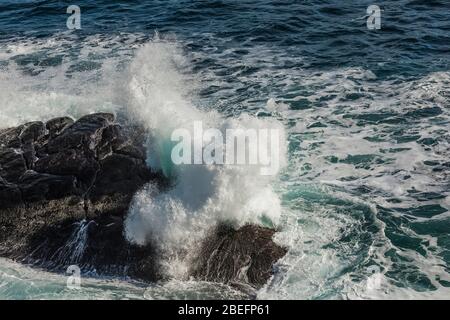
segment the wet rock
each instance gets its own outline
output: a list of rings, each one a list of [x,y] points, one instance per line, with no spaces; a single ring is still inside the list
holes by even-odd
[[[6,181],[1,177],[0,178],[0,202],[3,208],[8,208],[11,206],[17,205],[21,205],[22,203],[22,197],[21,193],[19,189],[16,185],[11,184]]]
[[[95,151],[97,146],[101,140],[103,131],[106,127],[114,121],[114,115],[110,114],[105,114],[95,114],[84,116],[71,125],[55,138],[50,140],[47,144],[47,149],[49,153],[56,153],[65,149],[75,149]]]
[[[26,163],[21,150],[14,149],[10,148],[0,148],[0,176],[4,178],[7,181],[12,181],[10,182],[16,181],[24,174],[27,169]]]
[[[18,187],[20,188],[22,194],[22,198],[25,202],[30,203],[38,201],[44,201],[48,199],[59,199],[67,196],[80,194],[81,192],[77,186],[77,179],[73,176],[60,176],[48,174],[42,174],[32,171],[28,171],[22,175],[18,183]]]
[[[47,122],[46,123],[46,128],[49,132],[50,138],[53,138],[60,134],[63,131],[69,126],[73,124],[74,120],[72,118],[68,117],[58,117],[60,118],[55,118]]]
[[[123,221],[134,193],[149,181],[161,179],[160,175],[150,170],[145,163],[143,140],[124,136],[122,127],[116,123],[114,114],[98,113],[85,116],[76,121],[66,117],[50,120],[45,125],[41,122],[32,122],[21,126],[0,131],[0,255],[51,269],[63,271],[69,264],[76,264],[102,272],[120,273],[124,275],[136,273],[149,280],[154,280],[156,275],[153,250],[151,246],[137,247],[128,243],[124,236]],[[83,236],[80,227],[89,223],[89,229]],[[140,152],[115,152],[121,150],[143,150]],[[101,150],[106,146],[110,146],[108,153]]]
[[[28,143],[36,141],[45,134],[45,128],[43,123],[38,121],[34,122],[31,122],[24,125],[24,127],[19,136],[20,141],[21,140],[22,144]]]
[[[273,273],[273,265],[286,254],[286,250],[272,241],[275,230],[253,225],[247,225],[237,230],[228,225],[222,224],[215,229],[211,231],[209,235],[203,242],[191,272],[194,277],[200,280],[228,283],[249,284],[257,288],[259,288],[267,282]]]
[[[13,128],[11,128],[0,130],[0,147],[2,147],[17,148],[21,146],[21,142],[19,136],[22,131],[24,126],[22,126],[24,125]]]
[[[45,123],[33,122],[14,128],[0,130],[0,255],[63,273],[69,265],[78,265],[85,271],[93,271],[102,274],[129,276],[147,281],[155,281],[161,278],[158,267],[158,255],[155,244],[151,243],[145,246],[138,246],[128,243],[124,233],[124,222],[133,194],[150,181],[162,190],[170,186],[160,173],[147,168],[144,144],[147,135],[142,127],[123,123],[119,124],[113,114],[99,113],[85,116],[75,121],[68,117],[56,118]],[[192,270],[192,275],[198,279],[228,283],[244,283],[258,288],[271,277],[273,264],[286,252],[272,241],[274,230],[253,226],[246,226],[238,230],[222,225],[211,232],[200,248]]]

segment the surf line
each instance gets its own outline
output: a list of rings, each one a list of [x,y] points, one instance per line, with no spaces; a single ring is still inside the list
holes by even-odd
[[[178,314],[181,315],[203,315],[208,319],[211,314],[213,307],[207,307],[195,306],[197,307],[189,306],[187,303],[185,306],[179,307]]]

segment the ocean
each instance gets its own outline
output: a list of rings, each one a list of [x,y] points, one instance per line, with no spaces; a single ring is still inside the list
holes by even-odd
[[[94,112],[113,112],[133,115],[142,121],[150,131],[149,164],[170,172],[176,169],[166,160],[170,131],[198,120],[220,127],[277,127],[284,132],[286,149],[281,160],[284,165],[276,176],[264,177],[251,170],[187,167],[178,172],[178,183],[171,192],[155,197],[150,195],[150,186],[138,192],[133,201],[127,222],[127,238],[138,243],[150,232],[162,238],[167,254],[164,263],[167,281],[151,285],[128,279],[82,274],[81,289],[67,288],[67,275],[51,273],[0,258],[0,299],[244,299],[247,295],[229,286],[197,281],[186,277],[187,264],[175,254],[179,249],[189,249],[190,240],[218,221],[227,220],[237,224],[254,223],[279,228],[275,241],[288,249],[288,254],[276,264],[274,277],[253,295],[259,299],[449,299],[450,292],[450,2],[443,0],[414,0],[380,1],[380,29],[369,28],[367,9],[373,1],[301,0],[192,0],[106,1],[0,0],[0,129],[31,121],[69,115],[75,118]],[[68,29],[67,7],[77,5],[80,9],[80,29]]]

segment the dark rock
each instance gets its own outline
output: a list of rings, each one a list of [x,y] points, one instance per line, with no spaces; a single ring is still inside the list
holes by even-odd
[[[19,181],[18,185],[22,192],[22,198],[24,201],[29,203],[39,201],[43,201],[49,199],[60,199],[67,196],[76,195],[80,195],[81,191],[77,188],[76,179],[74,176],[59,176],[48,174],[42,174],[32,171],[28,171],[23,174]]]
[[[23,155],[22,154],[24,161],[25,159],[25,164],[27,168],[28,169],[32,170],[34,168],[34,164],[37,159],[36,156],[36,152],[35,147],[33,143],[27,142],[27,143],[22,145]]]
[[[134,193],[146,183],[162,178],[148,168],[142,155],[145,151],[139,152],[133,150],[143,150],[142,140],[125,137],[121,126],[115,123],[115,118],[113,114],[100,113],[85,116],[74,122],[71,118],[58,118],[48,121],[45,125],[41,122],[31,122],[16,128],[0,130],[0,255],[61,271],[71,264],[79,264],[86,268],[92,268],[100,272],[130,274],[149,280],[156,280],[155,255],[151,246],[137,247],[128,243],[123,234],[123,221]],[[109,152],[101,151],[105,146],[109,146]],[[134,152],[115,152],[122,149]]]
[[[15,185],[11,184],[6,181],[1,177],[0,178],[0,202],[3,208],[9,208],[10,206],[21,205],[22,203],[22,196],[19,188]]]
[[[37,122],[33,122],[25,124],[24,127],[19,136],[19,138],[22,142],[23,143],[32,142],[36,141],[45,134],[45,128],[43,123],[38,121]]]
[[[249,284],[257,288],[259,288],[267,282],[273,273],[273,264],[286,254],[286,250],[273,242],[272,238],[275,232],[274,230],[253,225],[247,225],[237,230],[230,226],[222,224],[210,233],[210,234],[203,242],[198,255],[194,263],[192,271],[192,275],[199,280],[212,281],[227,283],[240,283]]]
[[[69,126],[73,124],[74,120],[72,118],[66,117],[58,117],[60,118],[55,118],[51,120],[49,120],[46,124],[46,128],[49,132],[50,138],[53,138],[60,134],[63,131]]]
[[[69,240],[73,225],[68,223],[68,221],[74,222],[83,220],[86,215],[83,198],[75,195],[58,199],[48,200],[22,204],[16,203],[8,208],[0,207],[0,226],[4,232],[0,233],[0,254],[1,256],[45,267],[52,261],[52,257],[55,251],[55,246],[64,244]],[[59,266],[63,268],[68,266]]]
[[[123,217],[109,216],[105,216],[96,220],[97,224],[93,225],[89,233],[90,243],[86,250],[86,257],[93,256],[95,260],[95,265],[100,267],[103,271],[111,273],[115,270],[105,270],[106,265],[109,269],[112,266],[125,266],[127,275],[147,281],[157,281],[160,277],[157,269],[156,252],[152,245],[142,246],[133,245],[127,242],[123,235],[124,222]],[[115,273],[120,272],[126,273],[122,270],[116,270]]]
[[[146,159],[145,149],[142,146],[145,141],[138,140],[138,137],[133,137],[131,134],[128,137],[124,135],[121,126],[116,124],[107,127],[103,132],[103,137],[102,144],[100,148],[103,154],[107,155],[113,152],[125,155],[144,160]],[[140,133],[143,137],[142,129],[137,131],[139,135]],[[102,158],[100,154],[98,158]],[[126,132],[130,133],[130,131]],[[135,142],[140,141],[137,143]]]
[[[9,182],[13,182],[17,181],[20,177],[27,169],[26,163],[23,155],[22,150],[13,149],[9,148],[0,148],[0,176]]]
[[[130,144],[126,144],[114,149],[115,152],[124,155],[139,159],[145,160],[146,158],[145,151],[142,149]]]
[[[21,142],[19,136],[22,131],[24,126],[23,125],[15,128],[4,129],[0,131],[0,147],[4,146],[2,147],[18,148],[21,146]]]
[[[31,252],[24,261],[42,266],[48,269],[63,272],[70,265],[77,265],[84,271],[94,271],[99,274],[127,276],[151,282],[159,280],[161,276],[158,271],[157,255],[153,245],[137,246],[129,243],[123,235],[123,217],[104,215],[93,220],[70,218],[59,224],[48,224],[34,233],[27,249]],[[48,234],[52,234],[50,241]]]
[[[151,171],[146,164],[146,151],[144,147],[146,132],[142,127],[128,124],[118,125],[113,114],[99,113],[85,116],[76,121],[69,118],[58,118],[48,121],[45,125],[41,122],[33,122],[14,128],[0,130],[0,255],[56,271],[62,272],[70,265],[77,264],[85,271],[95,271],[102,274],[129,276],[147,281],[155,281],[162,278],[158,271],[157,252],[153,243],[143,246],[137,246],[129,243],[124,234],[124,221],[132,198],[136,191],[150,181],[162,190],[170,184],[160,173]],[[202,245],[191,274],[200,280],[247,283],[257,287],[266,282],[271,274],[272,266],[286,251],[272,242],[273,230],[254,226],[246,226],[238,230],[222,225],[212,232]]]
[[[70,149],[62,149],[60,152],[51,154],[38,159],[34,166],[35,170],[39,172],[48,173],[58,175],[74,175],[81,181],[87,185],[91,185],[100,166],[93,153],[88,153],[86,154],[84,150]]]
[[[47,145],[47,149],[49,153],[55,153],[65,149],[77,149],[94,151],[101,140],[103,131],[114,119],[114,115],[102,114],[91,114],[93,115],[88,115],[81,118],[66,129],[58,136],[54,139],[50,140]]]

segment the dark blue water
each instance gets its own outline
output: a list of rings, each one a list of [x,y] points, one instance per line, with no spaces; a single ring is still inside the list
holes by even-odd
[[[442,0],[417,0],[381,1],[381,30],[368,30],[366,9],[373,1],[313,1],[202,1],[198,0],[130,1],[4,1],[0,3],[0,126],[12,125],[23,121],[65,113],[76,115],[85,111],[114,109],[116,105],[127,106],[126,95],[114,96],[115,87],[124,87],[128,78],[116,75],[129,68],[130,64],[164,62],[166,56],[175,61],[176,71],[199,85],[188,89],[190,101],[201,110],[218,110],[225,118],[242,114],[261,115],[279,120],[286,128],[289,144],[288,165],[274,184],[283,207],[280,241],[291,248],[272,283],[258,294],[261,298],[303,298],[408,297],[439,298],[449,297],[450,275],[450,162],[449,108],[450,90],[450,2]],[[67,6],[77,4],[81,9],[81,30],[66,30]],[[373,290],[367,287],[367,269],[376,265],[382,275],[381,289]],[[156,67],[147,69],[160,77],[173,79],[172,70],[161,70]],[[191,293],[197,289],[207,296],[203,287],[185,282],[181,291]],[[3,295],[12,296],[18,289],[2,278],[9,290]],[[163,293],[177,291],[176,286],[168,286]],[[159,40],[165,44],[163,48],[156,45]],[[164,88],[169,96],[175,92]]]
[[[174,33],[181,39],[197,39],[192,48],[200,51],[202,47],[215,44],[210,42],[208,35],[229,39],[229,45],[241,46],[243,51],[247,47],[262,44],[269,44],[284,50],[288,55],[308,57],[299,67],[306,68],[320,68],[362,66],[369,68],[379,76],[416,75],[434,71],[447,70],[450,46],[450,4],[444,0],[420,1],[383,1],[378,3],[382,10],[382,30],[375,32],[367,29],[365,16],[367,7],[374,1],[310,1],[77,1],[82,10],[82,31],[78,33],[81,37],[93,34],[111,34],[123,32],[138,32],[151,33],[155,30],[165,33]],[[3,1],[0,5],[0,38],[7,39],[24,36],[29,37],[46,37],[66,30],[66,9],[73,2],[67,1]]]

